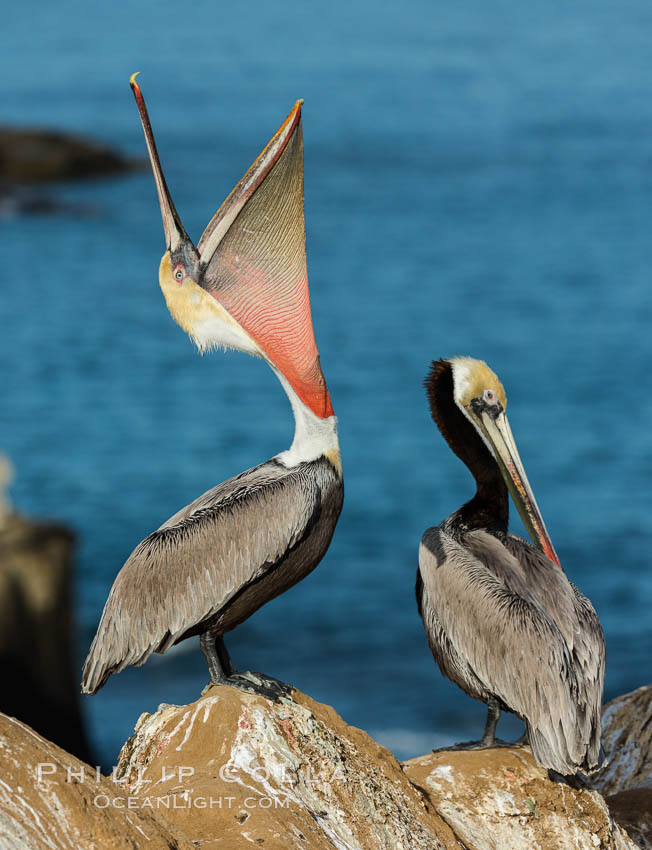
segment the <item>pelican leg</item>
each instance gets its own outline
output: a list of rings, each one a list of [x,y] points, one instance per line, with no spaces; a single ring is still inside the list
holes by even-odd
[[[208,665],[210,678],[210,685],[228,684],[229,676],[232,671],[230,660],[222,639],[216,638],[207,630],[200,635],[200,647],[206,659]],[[217,648],[219,643],[221,643],[221,647]]]
[[[499,747],[514,747],[521,744],[504,741],[495,738],[495,733],[500,715],[500,708],[496,699],[489,699],[487,703],[488,712],[484,731],[481,740],[459,743],[454,745],[436,749],[432,752],[438,752],[454,750],[472,750]]]
[[[491,698],[487,704],[487,718],[483,735],[479,745],[484,748],[489,748],[495,745],[495,732],[500,715],[500,709],[497,701]]]
[[[215,647],[222,669],[227,677],[231,677],[235,672],[227,649],[223,637],[219,636],[215,641]]]
[[[233,666],[222,636],[214,637],[209,630],[200,634],[200,646],[208,664],[210,681],[203,691],[202,695],[215,685],[226,685],[237,688],[248,693],[261,694],[275,701],[290,694],[292,688],[278,680],[253,672],[238,673]]]

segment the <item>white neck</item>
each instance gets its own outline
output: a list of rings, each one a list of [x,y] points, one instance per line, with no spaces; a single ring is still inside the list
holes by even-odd
[[[337,433],[337,417],[333,415],[327,418],[321,418],[315,415],[300,399],[285,377],[270,363],[287,394],[291,404],[295,420],[295,433],[291,448],[277,455],[276,459],[289,469],[301,463],[315,460],[322,456],[328,457],[336,468],[339,468],[339,445]]]

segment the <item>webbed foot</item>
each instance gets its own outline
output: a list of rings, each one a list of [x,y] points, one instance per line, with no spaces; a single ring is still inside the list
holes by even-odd
[[[247,693],[259,695],[278,703],[282,698],[289,698],[293,689],[290,685],[273,678],[265,676],[257,672],[239,672],[233,671],[229,677],[225,676],[217,681],[210,681],[201,692],[203,697],[213,686],[224,685],[230,686]]]

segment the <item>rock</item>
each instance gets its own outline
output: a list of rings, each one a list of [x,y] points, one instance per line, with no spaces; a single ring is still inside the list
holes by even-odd
[[[602,723],[603,733],[602,743],[608,760],[606,765],[594,780],[593,785],[604,794],[612,815],[640,848],[652,848],[652,685],[648,685],[613,700],[603,707]]]
[[[126,782],[125,794],[153,805],[198,845],[218,835],[230,850],[257,844],[269,849],[302,848],[306,850],[355,850],[438,848],[476,850],[567,850],[631,850],[636,846],[613,820],[600,793],[549,780],[547,771],[536,766],[527,748],[434,753],[401,765],[365,733],[346,724],[331,708],[317,703],[295,690],[278,704],[225,687],[217,687],[189,706],[162,706],[155,715],[143,715],[120,756],[116,774]]]
[[[13,184],[0,185],[0,219],[26,215],[42,216],[47,215],[70,215],[80,218],[91,218],[99,215],[99,208],[92,203],[84,202],[73,202],[63,199],[52,197],[31,187]]]
[[[21,129],[0,126],[0,183],[26,183],[105,176],[132,170],[135,166],[134,161],[97,142],[78,135],[43,129]]]
[[[126,781],[126,794],[138,800],[153,803],[194,842],[220,841],[229,850],[259,845],[267,850],[334,850],[371,850],[389,848],[441,850],[459,846],[450,830],[409,780],[394,757],[362,731],[347,725],[331,708],[317,703],[296,690],[278,703],[225,686],[211,688],[203,698],[188,706],[162,706],[156,714],[141,716],[134,735],[121,750],[116,773]]]
[[[146,846],[152,850],[192,850],[193,844],[148,811],[119,808],[123,789],[106,778],[97,779],[95,770],[39,736],[20,721],[0,715],[0,846],[1,850],[105,850],[137,850]]]
[[[630,789],[610,797],[611,816],[602,795],[578,782],[551,781],[547,771],[536,765],[528,748],[436,752],[401,764],[363,731],[347,725],[333,710],[292,689],[278,702],[223,686],[213,688],[190,706],[160,706],[155,715],[142,714],[132,737],[124,746],[112,779],[97,777],[92,769],[42,739],[18,721],[0,717],[0,848],[155,848],[223,847],[228,850],[259,846],[272,850],[559,850],[632,850],[650,847],[650,798],[648,789]],[[619,818],[637,844],[613,820]]]
[[[605,799],[613,818],[622,826],[636,845],[643,850],[652,850],[652,788],[635,788],[620,792]]]
[[[20,718],[41,733],[84,760],[91,760],[82,721],[79,702],[78,672],[73,665],[71,585],[73,536],[68,529],[58,524],[34,522],[7,510],[5,506],[0,527],[0,681],[4,682],[0,694],[0,711]]]
[[[602,743],[609,762],[596,779],[593,785],[606,795],[613,795],[622,791],[638,787],[652,788],[652,685],[647,685],[611,701],[603,707],[602,724],[603,734]]]
[[[405,774],[425,795],[438,814],[443,818],[464,847],[473,850],[530,850],[535,847],[547,850],[623,850],[635,847],[622,829],[613,821],[603,798],[595,791],[573,787],[561,781],[550,781],[547,770],[536,765],[528,747],[469,751],[440,751],[404,763]]]

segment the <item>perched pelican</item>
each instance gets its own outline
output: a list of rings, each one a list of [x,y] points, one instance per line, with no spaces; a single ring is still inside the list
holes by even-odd
[[[425,383],[433,419],[454,453],[465,463],[475,478],[477,494],[438,526],[428,529],[421,540],[416,590],[417,602],[434,658],[443,673],[469,695],[488,704],[488,717],[482,741],[470,746],[489,747],[495,744],[494,734],[501,708],[522,717],[536,762],[563,775],[594,769],[600,758],[600,715],[605,659],[604,633],[591,603],[567,580],[549,537],[526,476],[505,414],[506,398],[502,383],[484,362],[465,357],[434,362]],[[508,532],[508,489],[528,531],[539,548]]]
[[[297,428],[290,449],[210,490],[173,516],[137,546],[114,581],[83,671],[82,690],[95,694],[111,675],[130,665],[142,665],[153,652],[163,653],[177,642],[198,634],[213,684],[229,683],[247,689],[251,681],[233,671],[222,637],[262,606],[300,581],[317,566],[328,548],[343,503],[343,483],[336,420],[319,359],[311,320],[305,252],[301,101],[296,103],[291,113],[207,226],[196,249],[184,230],[164,179],[144,100],[134,75],[130,81],[138,106],[159,197],[167,246],[159,270],[160,285],[172,316],[202,350],[223,346],[241,350],[264,359],[277,375],[290,400]]]

